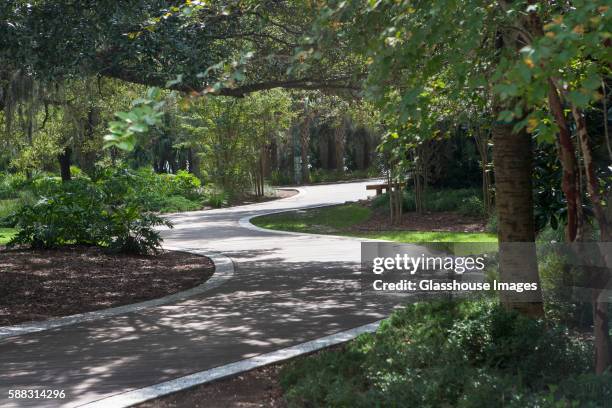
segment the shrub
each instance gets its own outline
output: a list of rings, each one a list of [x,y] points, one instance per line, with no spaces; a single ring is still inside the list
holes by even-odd
[[[7,173],[0,173],[0,199],[6,199],[17,198],[20,190],[22,190],[29,183],[25,175],[20,173],[15,174]]]
[[[484,213],[484,205],[481,199],[475,196],[473,196],[463,199],[463,200],[458,209],[459,213],[466,216],[482,216]]]
[[[482,202],[479,198],[479,191],[472,189],[442,190],[434,190],[430,189],[425,192],[424,201],[425,210],[434,212],[451,211],[461,211],[462,206],[470,206],[483,208]],[[414,192],[411,188],[403,191],[402,204],[403,211],[410,212],[416,210]],[[374,208],[388,206],[389,199],[386,193],[382,195],[375,197],[373,203]],[[484,211],[482,208],[479,213],[480,216]],[[481,204],[476,204],[477,199]],[[467,200],[468,204],[465,204]]]
[[[143,213],[141,208],[133,203],[129,203],[114,209],[109,215],[110,222],[105,223],[104,233],[102,237],[104,244],[113,250],[120,252],[141,254],[150,253],[157,253],[161,245],[162,240],[158,231],[154,227],[164,225],[171,227],[171,224],[160,217],[150,213]]]
[[[41,198],[35,203],[23,205],[14,216],[14,220],[19,229],[17,234],[8,245],[29,245],[35,248],[49,248],[72,244],[98,245],[125,252],[149,253],[157,251],[161,242],[160,234],[153,227],[160,225],[171,225],[162,219],[147,212],[141,201],[130,184],[134,179],[131,173],[121,170],[113,173],[107,173],[105,178],[99,178],[95,183],[85,179],[75,179],[68,183],[58,183],[48,179],[36,186]]]
[[[73,180],[72,182],[58,185],[55,189],[46,190],[46,194],[39,199],[37,203],[21,207],[15,215],[15,223],[19,228],[17,235],[10,241],[8,245],[23,244],[28,244],[35,248],[49,248],[69,244],[96,244],[100,237],[100,219],[103,209],[104,196],[102,191],[94,185],[84,180]]]
[[[176,174],[171,177],[171,179],[173,186],[173,193],[188,198],[194,199],[200,197],[200,190],[201,182],[195,175],[184,170],[179,170]]]
[[[314,357],[298,359],[286,366],[281,373],[281,383],[290,406],[412,406],[419,407],[448,406],[471,407],[496,406],[529,406],[532,401],[545,401],[551,398],[551,387],[557,390],[552,397],[552,404],[564,399],[577,401],[580,406],[609,397],[611,387],[603,381],[584,379],[597,394],[592,396],[585,392],[574,394],[561,387],[574,381],[580,383],[583,374],[590,370],[591,349],[586,342],[577,343],[563,326],[548,327],[543,321],[534,320],[507,311],[491,300],[473,301],[439,301],[416,303],[396,312],[382,323],[376,334],[362,335],[339,350],[323,351]]]
[[[14,227],[14,216],[20,207],[20,203],[18,199],[5,199],[0,201],[0,227]]]
[[[274,170],[271,172],[270,179],[270,183],[275,186],[289,185],[293,183],[294,181],[289,172],[285,172],[280,170]]]
[[[188,199],[182,196],[175,195],[169,197],[165,199],[159,211],[162,213],[169,213],[189,211],[193,211],[201,209],[202,207],[201,203],[194,201]]]
[[[497,216],[496,214],[492,214],[489,218],[489,219],[486,226],[486,231],[492,233],[497,233],[498,231],[497,220]]]
[[[205,202],[209,205],[215,208],[220,208],[228,205],[230,197],[228,192],[222,189],[212,187],[206,191],[206,197]]]

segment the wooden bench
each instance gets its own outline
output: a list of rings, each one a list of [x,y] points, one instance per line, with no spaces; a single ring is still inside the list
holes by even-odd
[[[387,183],[383,183],[385,184],[376,184],[366,185],[366,190],[376,190],[376,194],[377,196],[382,194],[384,189],[385,192],[388,191],[388,187],[389,187]]]

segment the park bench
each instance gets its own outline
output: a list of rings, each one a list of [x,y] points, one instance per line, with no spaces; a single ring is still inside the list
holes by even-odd
[[[382,194],[384,189],[384,191],[388,191],[388,183],[384,183],[380,184],[374,184],[366,185],[366,190],[376,190],[376,194],[377,196]]]

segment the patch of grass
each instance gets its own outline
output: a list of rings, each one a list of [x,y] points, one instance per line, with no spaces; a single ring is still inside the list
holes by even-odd
[[[264,228],[286,231],[313,233],[336,233],[351,226],[365,221],[370,217],[372,213],[370,209],[356,204],[345,204],[345,205],[315,209],[290,212],[278,214],[273,214],[254,218],[250,221],[255,225]]]
[[[262,228],[285,231],[309,233],[330,234],[350,236],[372,239],[378,239],[399,242],[412,243],[435,242],[497,242],[496,234],[489,233],[441,232],[427,231],[377,231],[358,233],[347,230],[353,226],[368,220],[372,214],[371,209],[355,204],[347,204],[339,206],[290,212],[257,217],[251,220],[253,224]]]
[[[17,230],[13,228],[0,228],[0,245],[5,245],[17,232]]]
[[[495,234],[482,232],[469,233],[463,232],[429,231],[382,231],[378,232],[372,232],[356,234],[355,236],[372,239],[377,239],[400,242],[413,243],[438,242],[497,242],[497,237]]]

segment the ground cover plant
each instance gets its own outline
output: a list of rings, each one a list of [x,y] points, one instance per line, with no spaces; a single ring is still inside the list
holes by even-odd
[[[437,407],[442,406],[465,407],[500,406],[513,407],[605,407],[612,397],[612,374],[592,375],[592,344],[561,325],[550,325],[541,320],[533,320],[505,310],[493,299],[476,301],[433,301],[408,305],[383,322],[376,333],[363,335],[339,350],[326,351],[312,357],[298,359],[283,370],[281,380],[289,406],[352,406],[356,407],[391,406]]]

